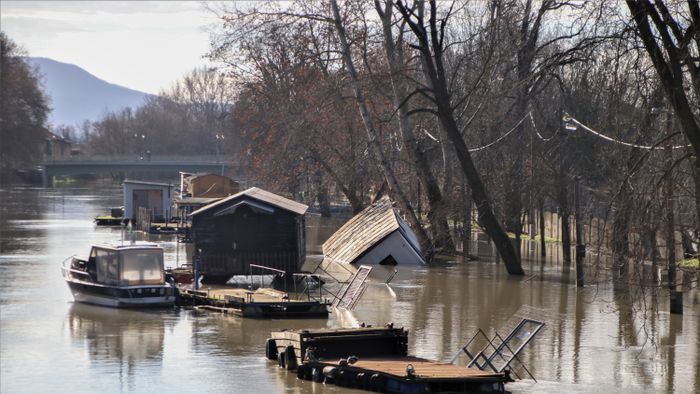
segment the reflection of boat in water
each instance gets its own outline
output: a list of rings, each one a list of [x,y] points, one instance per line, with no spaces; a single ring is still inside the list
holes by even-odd
[[[69,286],[76,302],[82,302],[106,306],[119,307],[140,307],[173,305],[175,300],[174,289],[165,281],[163,257],[163,249],[155,244],[147,243],[133,243],[125,245],[97,245],[93,246],[88,259],[83,259],[73,256],[65,260],[61,268],[63,275]]]
[[[136,362],[160,360],[162,356],[165,333],[165,320],[162,312],[150,312],[131,310],[108,309],[97,306],[78,303],[73,303],[66,318],[67,327],[73,339],[83,341],[91,358],[95,361],[119,361],[131,367]]]
[[[171,276],[174,281],[178,284],[192,284],[194,275],[193,272],[193,268],[192,264],[186,263],[176,268],[170,268],[166,270],[166,277]]]

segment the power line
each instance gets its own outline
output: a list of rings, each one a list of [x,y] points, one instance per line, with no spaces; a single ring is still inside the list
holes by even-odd
[[[488,148],[496,144],[507,137],[509,135],[514,131],[515,131],[520,124],[524,121],[527,116],[526,114],[522,119],[518,122],[507,132],[503,135],[497,139],[488,144],[476,148],[472,148],[468,150],[470,153],[480,151]]]
[[[552,137],[547,138],[543,137],[536,126],[531,110],[528,113],[529,118],[530,118],[533,129],[535,132],[538,138],[544,142],[547,142],[553,139],[556,135],[556,133],[551,136]]]
[[[598,137],[607,141],[619,144],[626,146],[640,149],[651,150],[657,149],[661,150],[666,148],[664,146],[648,145],[643,145],[631,143],[619,140],[613,138],[603,134],[587,126],[576,119],[567,113],[564,113],[564,121],[573,123],[592,134]],[[689,145],[678,145],[670,147],[673,149],[681,149],[686,148],[691,146]]]

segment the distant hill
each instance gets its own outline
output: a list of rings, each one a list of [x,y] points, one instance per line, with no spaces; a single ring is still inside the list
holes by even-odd
[[[59,62],[48,58],[34,57],[27,57],[28,63],[38,67],[43,77],[43,84],[46,92],[51,98],[50,104],[53,109],[49,116],[49,122],[55,125],[74,125],[79,124],[86,120],[98,120],[107,110],[114,111],[127,107],[136,108],[143,104],[144,100],[149,94],[106,82],[98,78],[76,65]]]

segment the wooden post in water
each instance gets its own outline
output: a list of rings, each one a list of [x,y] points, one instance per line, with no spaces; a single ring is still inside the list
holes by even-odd
[[[580,176],[576,176],[575,181],[575,209],[576,253],[575,257],[576,265],[576,283],[577,287],[584,287],[584,270],[583,265],[585,257],[586,247],[583,241],[583,233],[581,216],[581,201],[580,180]]]
[[[539,223],[540,231],[539,231],[541,239],[540,238],[541,253],[541,257],[543,258],[542,262],[544,263],[544,259],[546,256],[546,250],[545,227],[545,222],[544,205],[543,198],[540,196],[538,213],[539,215]]]

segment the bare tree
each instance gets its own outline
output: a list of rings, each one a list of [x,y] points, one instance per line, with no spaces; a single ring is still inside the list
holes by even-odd
[[[682,131],[690,143],[695,156],[695,168],[694,172],[696,211],[696,236],[700,236],[700,81],[700,4],[695,0],[674,3],[669,6],[660,1],[652,3],[647,0],[626,0],[638,34],[655,69],[661,84],[680,124]]]
[[[432,253],[432,246],[429,239],[416,215],[385,154],[379,142],[378,134],[366,103],[364,92],[360,84],[359,77],[351,53],[344,24],[341,17],[339,8],[336,0],[330,0],[333,17],[333,21],[338,37],[341,52],[361,117],[367,133],[369,147],[375,156],[382,171],[390,191],[415,231],[419,241],[428,254]]]
[[[480,175],[473,162],[467,146],[461,134],[454,116],[450,93],[448,87],[448,78],[444,65],[444,28],[449,18],[449,14],[439,21],[437,2],[431,1],[427,29],[424,13],[423,2],[416,2],[412,8],[405,3],[398,1],[396,6],[417,40],[416,46],[426,69],[430,87],[422,91],[429,93],[432,101],[437,109],[437,116],[455,148],[456,153],[471,189],[472,197],[477,207],[480,221],[493,241],[505,264],[510,275],[524,275],[519,257],[507,235],[494,215],[488,195]]]
[[[434,248],[453,252],[454,246],[447,224],[447,205],[436,178],[431,169],[426,154],[420,149],[409,118],[408,91],[406,76],[407,64],[404,52],[403,32],[400,27],[396,40],[392,31],[394,10],[391,0],[385,0],[384,5],[375,0],[375,8],[380,18],[382,24],[384,48],[388,62],[393,101],[398,113],[400,131],[403,138],[403,145],[418,175],[418,178],[426,193],[429,205],[428,219],[431,225],[432,237]]]

